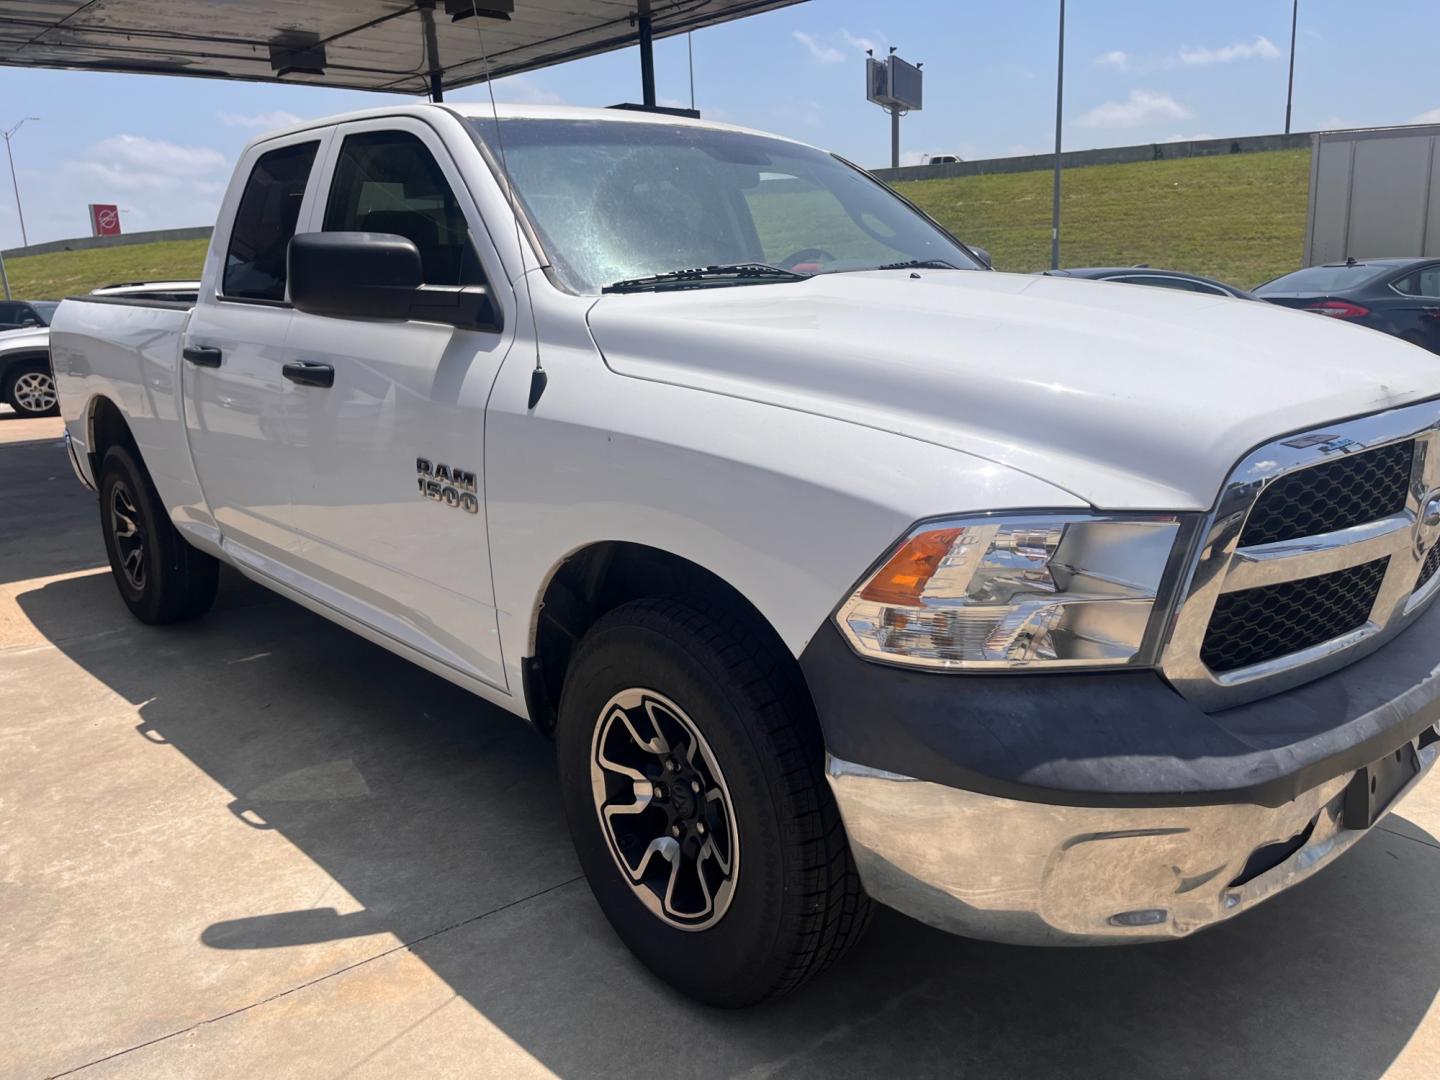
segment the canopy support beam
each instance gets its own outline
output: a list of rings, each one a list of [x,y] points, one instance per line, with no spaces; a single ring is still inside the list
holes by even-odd
[[[640,14],[638,20],[643,102],[646,108],[654,108],[657,104],[655,80],[652,20],[650,14]]]

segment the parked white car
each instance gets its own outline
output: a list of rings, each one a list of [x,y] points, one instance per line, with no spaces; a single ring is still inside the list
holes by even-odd
[[[54,414],[58,411],[58,400],[48,358],[49,326],[34,326],[0,332],[0,401],[10,406],[18,415],[30,418]]]
[[[792,989],[840,956],[866,926],[871,898],[958,933],[1030,945],[1169,940],[1228,919],[1317,871],[1362,837],[1439,755],[1440,376],[1430,356],[1400,342],[1272,307],[1217,297],[992,273],[933,221],[860,170],[811,146],[732,127],[633,112],[463,105],[394,107],[298,125],[251,143],[224,198],[196,304],[110,297],[63,303],[51,339],[75,470],[95,489],[119,595],[140,620],[169,623],[209,609],[220,562],[529,721],[557,742],[558,786],[586,877],[617,934],[657,974],[704,1001],[738,1006]]]
[[[58,398],[49,358],[50,329],[47,324],[0,332],[0,399],[22,417],[35,418],[57,414]],[[147,296],[157,299],[185,300],[193,304],[198,291],[198,282],[181,282],[117,283],[94,290],[91,295],[106,296]]]

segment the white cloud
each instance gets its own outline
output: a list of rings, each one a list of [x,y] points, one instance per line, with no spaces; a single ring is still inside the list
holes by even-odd
[[[216,114],[221,123],[228,127],[267,130],[284,127],[298,123],[302,120],[301,116],[282,110],[251,114],[245,114],[222,112]]]
[[[91,147],[90,159],[112,162],[122,168],[146,168],[191,176],[209,173],[226,168],[228,163],[225,155],[209,147],[184,146],[166,141],[126,134],[122,134],[102,140]]]
[[[182,189],[197,191],[206,185],[205,178],[227,170],[229,163],[224,154],[207,147],[187,146],[126,134],[105,138],[92,146],[84,158],[67,162],[61,167],[67,172],[78,177],[87,177],[123,191],[172,191]],[[209,182],[216,191],[223,189],[223,182],[217,179]]]
[[[1202,133],[1191,134],[1179,134],[1168,136],[1158,141],[1162,143],[1175,143],[1179,142],[1211,140],[1219,137],[1209,133]]]
[[[1410,119],[1407,123],[1416,124],[1440,124],[1440,107],[1425,111]]]
[[[820,41],[813,36],[801,31],[794,31],[791,36],[808,51],[815,62],[822,64],[834,64],[844,62],[845,54],[839,49]]]
[[[1101,129],[1134,128],[1164,120],[1179,120],[1189,118],[1192,114],[1190,110],[1173,99],[1170,95],[1146,89],[1132,89],[1124,102],[1108,102],[1091,109],[1076,121],[1078,127]]]
[[[1119,49],[1109,51],[1095,57],[1092,62],[1093,67],[1110,68],[1119,73],[1140,74],[1177,68],[1224,64],[1246,60],[1274,60],[1283,58],[1283,51],[1267,37],[1257,36],[1251,41],[1243,41],[1216,48],[1182,46],[1177,52],[1166,55],[1137,56]]]
[[[923,151],[902,151],[900,158],[900,164],[902,167],[923,165],[927,163],[928,154]]]
[[[1187,66],[1206,65],[1252,59],[1279,59],[1283,53],[1274,43],[1264,36],[1257,36],[1251,43],[1240,42],[1216,49],[1182,47],[1179,54],[1180,63]]]
[[[563,96],[545,88],[531,79],[522,75],[499,79],[494,83],[496,100],[510,103],[540,105],[562,105],[567,103]],[[489,101],[488,93],[483,93],[483,86],[481,100]]]
[[[869,51],[883,54],[885,47],[883,40],[877,40],[853,34],[847,29],[841,29],[841,35],[850,46],[863,53]]]

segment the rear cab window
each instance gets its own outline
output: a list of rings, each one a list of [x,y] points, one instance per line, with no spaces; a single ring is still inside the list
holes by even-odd
[[[320,144],[318,140],[284,146],[262,154],[254,166],[244,188],[232,228],[223,273],[222,296],[232,299],[284,302],[286,294],[286,267],[289,241],[295,233],[308,179]]]
[[[1325,295],[1347,292],[1368,284],[1375,279],[1394,270],[1394,266],[1357,263],[1352,265],[1315,266],[1302,269],[1282,276],[1260,286],[1254,292],[1259,295]]]

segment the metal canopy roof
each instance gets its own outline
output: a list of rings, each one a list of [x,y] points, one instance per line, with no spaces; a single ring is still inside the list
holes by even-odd
[[[0,0],[0,65],[162,74],[320,85],[415,95],[482,82],[488,76],[480,45],[490,56],[489,74],[498,78],[635,44],[640,40],[639,16],[649,13],[654,37],[670,36],[802,2],[789,0],[472,0],[481,17],[474,17],[469,0]]]

